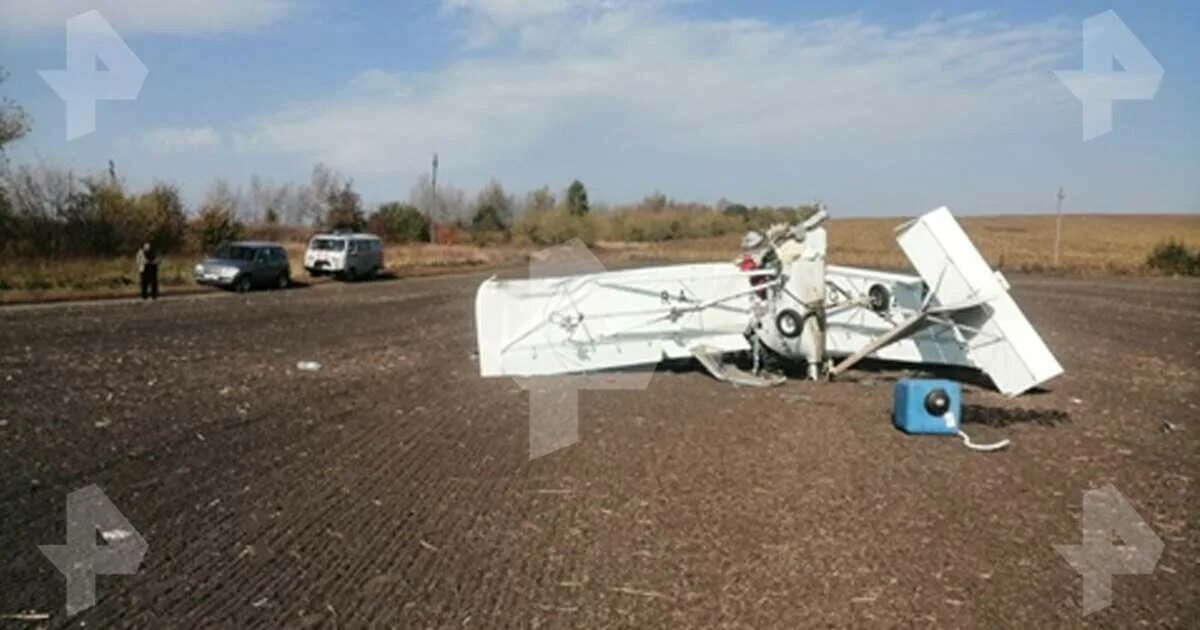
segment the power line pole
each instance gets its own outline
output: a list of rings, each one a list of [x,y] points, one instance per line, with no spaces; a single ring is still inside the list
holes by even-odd
[[[1065,198],[1065,194],[1063,189],[1060,185],[1057,195],[1057,206],[1056,227],[1053,256],[1053,263],[1056,268],[1060,263],[1060,249],[1062,221],[1062,212],[1063,202]]]
[[[437,233],[436,226],[434,222],[435,212],[437,205],[437,182],[438,154],[435,152],[432,159],[432,195],[431,206],[427,212],[427,220],[430,232],[430,242],[436,244],[437,240]]]

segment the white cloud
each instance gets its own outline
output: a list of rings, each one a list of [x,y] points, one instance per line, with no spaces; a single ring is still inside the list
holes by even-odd
[[[211,127],[184,128],[164,127],[147,130],[142,137],[142,143],[144,147],[155,153],[172,153],[189,152],[219,147],[223,144],[221,134]]]
[[[551,22],[560,28],[567,19],[575,21],[592,21],[596,16],[632,9],[654,7],[687,0],[442,0],[443,12],[447,14],[460,14],[466,16],[466,27],[462,30],[465,47],[470,50],[488,48],[501,42],[505,33],[515,30],[536,30]]]
[[[1023,124],[1071,101],[1047,70],[1062,64],[1078,44],[1078,29],[1055,20],[1007,25],[982,14],[932,19],[911,28],[894,28],[853,15],[817,21],[774,23],[744,19],[681,19],[650,3],[605,4],[591,1],[541,0],[531,3],[502,0],[448,0],[494,20],[514,45],[464,57],[435,73],[412,75],[377,70],[362,74],[335,98],[295,104],[254,120],[238,145],[243,149],[284,151],[366,175],[394,173],[398,162],[423,162],[434,149],[453,156],[465,168],[503,164],[520,155],[578,153],[581,140],[593,151],[609,151],[619,160],[647,145],[668,146],[681,155],[853,152],[926,141],[962,140]],[[571,10],[586,4],[589,19],[578,20]]]
[[[510,25],[536,18],[560,14],[575,8],[597,3],[587,0],[444,0],[443,5],[448,11],[462,10]]]
[[[0,0],[0,32],[21,33],[62,30],[68,18],[92,9],[98,10],[122,34],[145,32],[179,34],[202,34],[252,30],[272,23],[286,16],[296,6],[292,0]]]

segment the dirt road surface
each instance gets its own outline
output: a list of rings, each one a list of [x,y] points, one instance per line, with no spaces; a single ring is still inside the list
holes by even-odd
[[[992,456],[968,451],[955,439],[904,436],[889,425],[894,369],[858,371],[835,383],[791,382],[769,390],[734,389],[688,367],[658,371],[645,391],[582,391],[579,443],[529,462],[528,394],[510,379],[479,379],[474,356],[473,299],[478,276],[417,279],[160,301],[0,310],[0,613],[45,612],[49,621],[0,621],[20,627],[176,627],[791,628],[817,626],[1066,627],[1196,627],[1200,620],[1200,500],[1200,283],[1186,281],[1016,278],[1014,294],[1067,370],[1044,391],[1013,400],[969,386],[976,440],[1012,438],[1012,449]],[[67,619],[64,579],[37,547],[65,542],[67,493],[97,484],[147,541],[148,549],[137,575],[97,577],[97,606]],[[1053,545],[1080,545],[1083,492],[1113,484],[1165,545],[1152,574],[1115,576],[1110,607],[1083,617],[1080,578]],[[306,359],[323,364],[315,373],[296,369]]]

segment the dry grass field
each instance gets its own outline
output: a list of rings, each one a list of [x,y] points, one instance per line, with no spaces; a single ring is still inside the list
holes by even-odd
[[[1133,275],[1150,273],[1145,262],[1155,245],[1173,239],[1193,247],[1200,246],[1200,215],[1066,215],[1063,220],[1063,232],[1059,267],[1053,265],[1054,216],[959,217],[972,240],[992,266],[1005,270],[1083,275]],[[908,263],[895,242],[893,231],[906,220],[902,218],[871,218],[867,219],[837,219],[830,221],[829,258],[833,264],[899,269],[908,267]],[[648,260],[710,260],[727,252],[731,257],[737,251],[739,235],[728,235],[720,238],[637,245],[631,244],[602,244],[609,247],[626,251],[625,257]]]
[[[1173,238],[1194,247],[1200,245],[1200,215],[1167,215],[1145,216],[1119,215],[1068,215],[1064,218],[1059,271],[1078,274],[1146,274],[1146,260],[1155,245]],[[1053,248],[1055,216],[966,217],[959,219],[973,241],[994,268],[1029,272],[1054,271]],[[907,264],[890,233],[902,220],[847,220],[832,222],[830,250],[833,262],[840,264],[895,267]]]
[[[1061,264],[1055,268],[1052,255],[1055,217],[1044,216],[964,217],[960,219],[973,241],[992,265],[1005,270],[1083,275],[1134,275],[1151,273],[1145,262],[1153,247],[1172,238],[1193,247],[1200,246],[1200,215],[1069,215],[1064,217]],[[137,282],[131,257],[127,259],[52,261],[0,260],[0,303],[108,297],[136,292]],[[399,275],[420,275],[454,269],[504,266],[524,263],[533,247],[510,245],[419,245],[389,245],[385,256],[389,272]],[[836,264],[902,269],[908,264],[894,241],[893,230],[905,220],[900,218],[872,218],[868,219],[836,219],[830,222],[830,261]],[[740,234],[731,234],[720,237],[651,243],[599,242],[597,248],[605,260],[616,262],[647,261],[700,261],[736,256]],[[161,277],[164,294],[206,290],[192,283],[191,269],[201,256],[195,255],[168,256]],[[306,278],[301,262],[305,243],[288,243],[295,279]]]

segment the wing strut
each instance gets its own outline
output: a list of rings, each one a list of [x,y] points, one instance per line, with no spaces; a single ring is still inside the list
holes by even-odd
[[[887,332],[875,338],[870,342],[840,362],[829,371],[830,376],[836,376],[852,367],[864,358],[889,345],[911,334],[927,322],[929,312],[918,312]]]

